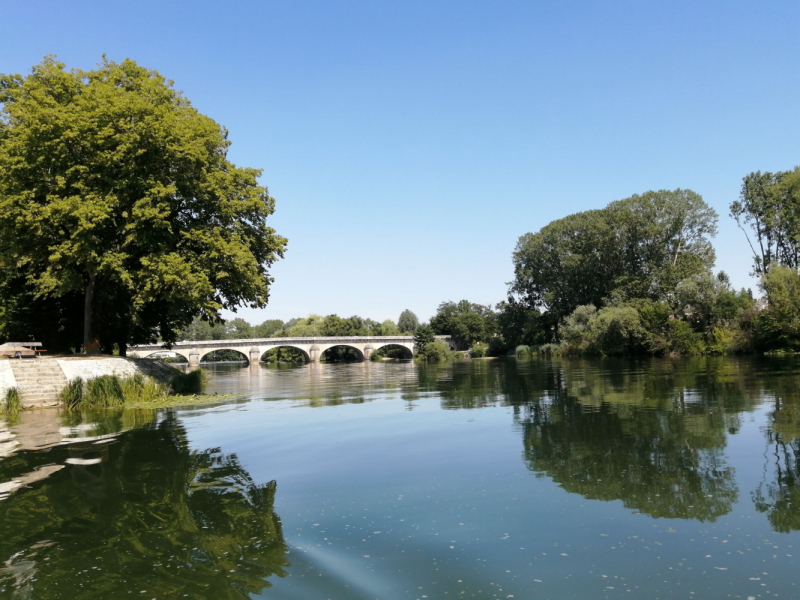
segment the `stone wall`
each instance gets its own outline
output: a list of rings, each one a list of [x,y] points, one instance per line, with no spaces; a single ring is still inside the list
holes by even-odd
[[[5,398],[6,391],[11,388],[16,387],[16,381],[11,367],[10,360],[6,360],[0,359],[0,402]]]
[[[95,358],[71,357],[62,359],[56,359],[68,381],[78,377],[85,380],[106,375],[116,375],[122,377],[128,377],[139,373],[167,383],[171,377],[180,372],[176,369],[162,362],[158,361],[143,359],[113,357]]]

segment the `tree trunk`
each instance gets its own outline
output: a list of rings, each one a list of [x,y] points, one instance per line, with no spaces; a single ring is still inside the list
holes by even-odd
[[[84,353],[91,353],[96,351],[98,345],[95,339],[93,329],[93,306],[96,283],[96,279],[95,275],[90,275],[85,289],[84,310],[84,328],[83,337]]]

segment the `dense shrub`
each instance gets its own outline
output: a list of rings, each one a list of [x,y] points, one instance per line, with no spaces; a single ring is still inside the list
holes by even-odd
[[[577,308],[565,321],[561,328],[562,352],[568,354],[587,353],[609,355],[635,354],[643,351],[647,344],[647,332],[643,326],[637,310],[633,306],[621,305],[609,306],[597,311],[593,305],[585,305]]]
[[[767,296],[769,304],[767,308],[756,316],[754,322],[755,335],[758,343],[763,349],[800,349],[800,275],[794,270],[784,266],[774,265],[763,278],[763,286]]]
[[[426,344],[423,349],[418,355],[422,360],[431,361],[439,361],[446,360],[452,357],[452,352],[446,344],[440,340],[436,340]]]
[[[501,356],[505,355],[507,351],[507,347],[506,343],[502,337],[496,336],[498,337],[492,337],[489,342],[487,351],[487,355],[494,357]]]
[[[470,356],[473,358],[481,358],[486,356],[487,352],[487,346],[481,342],[477,342],[470,348]]]
[[[538,354],[545,356],[553,356],[561,354],[563,345],[555,343],[550,343],[539,346],[537,350]]]
[[[645,349],[647,334],[641,323],[638,312],[632,306],[610,306],[600,310],[590,323],[589,330],[589,347],[595,352],[606,355],[623,355],[640,353]]]

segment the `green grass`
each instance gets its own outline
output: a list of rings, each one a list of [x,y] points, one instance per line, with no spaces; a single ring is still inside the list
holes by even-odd
[[[75,410],[81,406],[83,399],[84,383],[81,378],[75,378],[70,380],[65,388],[60,391],[59,398],[60,402],[64,404],[69,410]]]
[[[182,395],[193,394],[201,394],[207,382],[207,376],[204,370],[198,369],[196,370],[179,374],[173,377],[170,383],[173,393]]]
[[[186,395],[201,394],[208,379],[204,370],[196,370],[188,373],[181,373],[173,377],[168,385],[159,382],[152,378],[139,373],[129,377],[122,377],[115,375],[105,375],[84,381],[80,378],[72,379],[61,392],[58,399],[71,411],[87,408],[107,408],[127,406],[146,407],[160,407],[185,402],[185,398],[174,402],[170,400],[171,394]]]
[[[143,403],[155,401],[168,395],[168,387],[138,373],[131,377],[120,379],[120,386],[125,404],[133,402]]]
[[[132,403],[142,404],[155,402],[168,396],[168,387],[138,373],[130,377],[120,377],[116,375],[105,375],[87,380],[85,384],[81,378],[72,379],[60,394],[60,400],[70,410],[93,407],[101,408],[118,407]]]
[[[17,416],[21,408],[21,401],[18,389],[15,387],[7,389],[4,400],[3,399],[2,411],[6,416],[13,417]]]

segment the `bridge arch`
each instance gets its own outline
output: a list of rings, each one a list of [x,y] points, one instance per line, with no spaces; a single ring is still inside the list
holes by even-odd
[[[330,360],[335,362],[340,361],[361,361],[365,360],[365,351],[357,346],[345,343],[338,343],[324,346],[319,354],[320,360]]]
[[[207,364],[217,362],[226,362],[229,360],[239,360],[243,362],[249,362],[249,358],[246,352],[246,348],[231,347],[229,348],[216,348],[200,353],[200,357],[199,362],[202,364]],[[229,359],[212,359],[216,354],[221,352],[225,352],[234,353],[242,358],[238,359],[233,359],[232,355]]]
[[[380,357],[395,358],[408,359],[412,359],[414,355],[413,351],[407,344],[393,343],[388,343],[384,344],[374,344],[374,355],[375,353]]]
[[[162,348],[157,350],[140,352],[134,353],[134,357],[142,358],[146,358],[155,359],[162,357],[158,355],[163,355],[170,352],[185,359],[187,362],[190,360],[189,355],[189,351],[179,350],[174,349],[168,350]]]
[[[260,353],[259,358],[259,362],[299,362],[297,361],[291,360],[291,355],[286,357],[289,360],[281,360],[281,350],[290,350],[302,357],[302,361],[307,363],[311,362],[311,358],[306,350],[298,346],[286,344],[288,345],[279,345],[261,348],[259,348]]]

